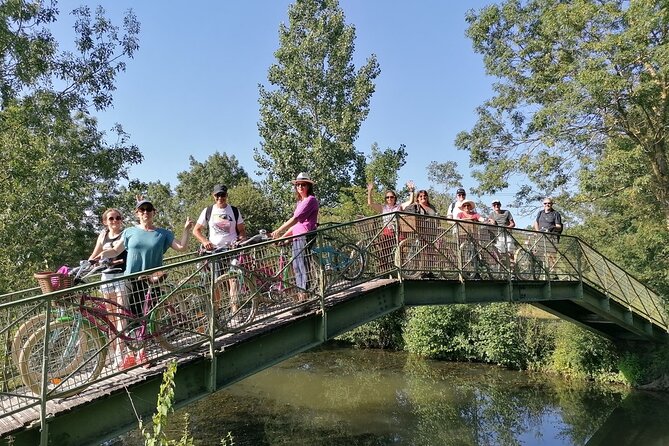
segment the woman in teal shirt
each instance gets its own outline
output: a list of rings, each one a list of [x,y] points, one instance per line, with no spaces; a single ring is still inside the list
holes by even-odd
[[[153,221],[157,210],[149,200],[141,200],[137,203],[135,211],[140,224],[133,227],[127,228],[123,231],[121,239],[111,247],[102,251],[100,257],[105,258],[114,257],[125,249],[127,254],[125,274],[127,275],[162,266],[165,252],[170,248],[180,252],[186,250],[189,237],[193,223],[188,216],[184,226],[185,230],[179,242],[176,240],[172,231],[156,227]],[[129,303],[131,312],[139,317],[143,315],[144,298],[147,291],[147,285],[145,281],[139,280],[131,280],[129,284],[130,288],[130,293]],[[148,359],[143,348],[138,352],[137,359],[128,354],[123,360],[121,368],[125,369],[134,366],[137,362],[146,363]]]

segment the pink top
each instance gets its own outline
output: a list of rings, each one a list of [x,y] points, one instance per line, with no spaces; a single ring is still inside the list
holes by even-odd
[[[457,219],[464,220],[468,220],[481,221],[482,219],[481,215],[475,212],[471,213],[461,212],[459,212],[456,217]]]
[[[298,202],[295,210],[293,216],[298,221],[292,228],[292,235],[300,235],[316,229],[318,216],[319,203],[315,196],[311,195]]]

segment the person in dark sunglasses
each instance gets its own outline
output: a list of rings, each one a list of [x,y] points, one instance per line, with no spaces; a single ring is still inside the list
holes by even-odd
[[[124,250],[128,250],[124,274],[127,275],[162,266],[165,252],[170,248],[180,252],[187,251],[190,230],[193,226],[191,219],[187,217],[184,226],[185,230],[180,240],[176,240],[173,232],[167,229],[157,227],[154,223],[156,209],[151,201],[138,197],[138,201],[134,211],[140,223],[135,226],[127,228],[123,231],[121,238],[110,247],[102,250],[98,256],[102,258],[111,258],[120,254]],[[131,312],[138,316],[142,316],[142,307],[147,285],[146,280],[130,280],[129,287],[129,307]],[[138,352],[136,362],[146,363],[147,358],[144,349]],[[135,364],[130,357],[125,357],[121,368],[126,368]]]
[[[119,254],[112,259],[112,267],[120,272],[103,272],[101,276],[101,281],[117,279],[113,282],[108,283],[101,286],[101,291],[105,299],[114,302],[124,307],[128,306],[125,280],[119,279],[122,275],[125,268],[127,252],[124,248]],[[101,232],[98,237],[93,251],[89,257],[89,260],[95,260],[104,249],[112,248],[114,244],[120,240],[123,230],[123,218],[121,212],[117,209],[113,208],[109,208],[102,215],[101,221],[105,227]],[[114,360],[116,366],[120,367],[126,349],[124,343],[119,339],[115,339],[110,346],[111,352],[111,356]],[[125,318],[117,318],[114,322],[118,330],[121,331],[125,328]],[[112,314],[117,311],[113,304],[108,304],[108,311]]]

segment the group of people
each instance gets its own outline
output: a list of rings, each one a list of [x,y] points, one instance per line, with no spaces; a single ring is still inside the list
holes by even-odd
[[[385,202],[381,204],[374,202],[372,195],[374,188],[374,183],[367,184],[367,202],[370,207],[380,213],[384,214],[383,219],[384,227],[382,237],[388,238],[394,236],[395,227],[392,212],[401,211],[412,212],[423,215],[435,216],[439,215],[436,209],[430,202],[427,190],[420,190],[415,195],[415,185],[413,181],[408,181],[407,186],[409,193],[408,201],[397,204],[397,193],[391,189],[385,192]],[[475,202],[466,198],[466,192],[464,188],[458,188],[456,192],[456,200],[449,205],[446,217],[452,219],[490,224],[508,228],[514,228],[516,224],[510,211],[502,208],[501,200],[494,199],[491,204],[493,209],[488,217],[484,217],[476,211]],[[533,223],[533,230],[560,234],[563,228],[561,214],[553,208],[553,198],[545,197],[543,201],[543,210],[538,212]],[[496,241],[496,247],[500,253],[509,255],[513,263],[514,240],[504,232]]]
[[[110,282],[104,285],[101,290],[105,298],[141,316],[148,284],[143,280],[123,280],[123,276],[162,266],[165,252],[170,248],[180,252],[187,250],[191,231],[205,250],[212,251],[246,238],[246,231],[243,217],[238,209],[228,203],[228,188],[224,185],[216,185],[212,193],[214,204],[203,209],[195,223],[186,217],[182,237],[177,240],[173,231],[155,226],[154,221],[157,210],[151,201],[138,196],[134,211],[138,222],[135,226],[124,228],[123,223],[124,219],[120,210],[112,208],[106,210],[101,217],[104,228],[99,235],[89,260],[111,259],[111,265],[119,272],[103,274],[101,280]],[[307,300],[306,290],[308,278],[304,253],[308,240],[305,234],[316,229],[318,217],[319,203],[314,194],[314,182],[307,173],[302,172],[292,181],[297,204],[292,216],[270,235],[275,238],[293,236],[293,267],[295,272],[298,302]],[[117,338],[112,346],[118,367],[123,370],[140,363],[147,363],[146,351],[140,350],[135,356]],[[113,321],[120,333],[125,327],[125,318],[118,317]],[[109,307],[110,316],[117,312],[115,308]]]

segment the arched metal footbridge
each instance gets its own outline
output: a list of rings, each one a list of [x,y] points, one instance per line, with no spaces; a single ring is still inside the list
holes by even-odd
[[[185,405],[285,359],[323,343],[355,327],[406,306],[464,303],[527,302],[611,339],[666,342],[669,325],[663,299],[578,238],[402,213],[393,213],[344,224],[325,225],[310,237],[303,252],[294,252],[291,243],[270,240],[202,258],[194,254],[170,258],[163,268],[125,277],[123,282],[91,282],[70,287],[67,276],[40,274],[40,287],[0,296],[0,320],[3,360],[0,388],[0,444],[27,445],[74,445],[95,444],[137,426],[137,417],[153,414],[163,369],[169,360],[178,360],[174,406]],[[136,301],[132,311],[113,303],[121,299]],[[306,276],[295,279],[296,263],[304,262]],[[139,297],[128,295],[130,289],[140,289]],[[137,364],[128,363],[122,363],[130,355]]]

